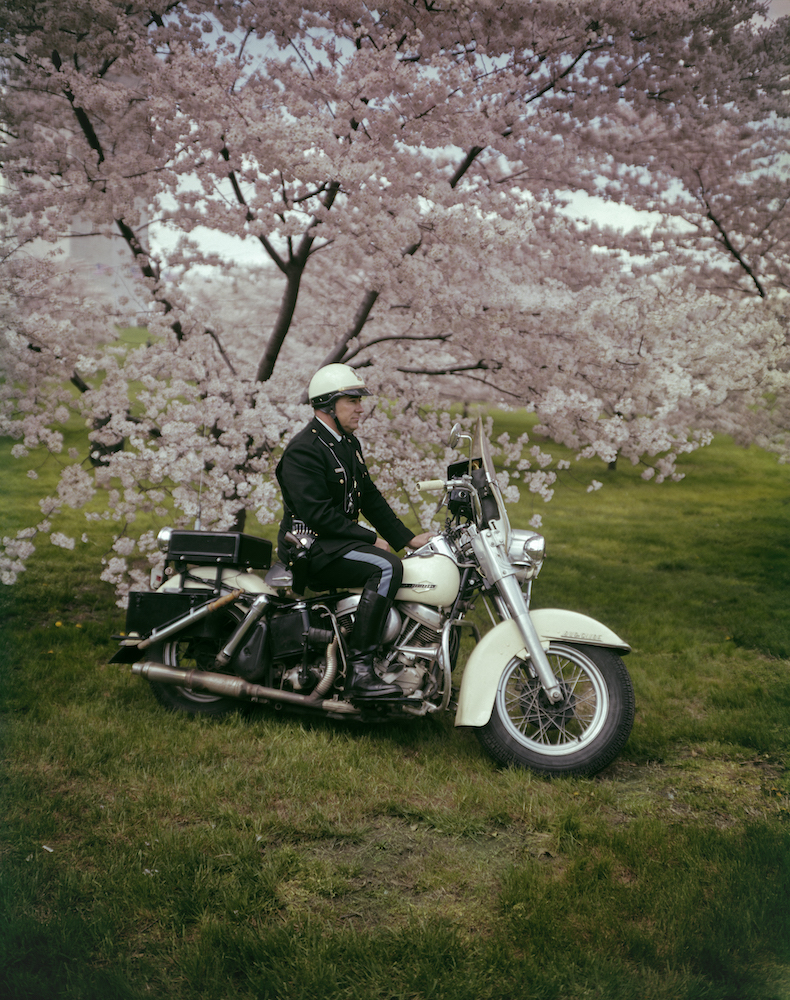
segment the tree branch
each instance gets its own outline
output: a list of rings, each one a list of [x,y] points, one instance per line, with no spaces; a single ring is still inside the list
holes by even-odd
[[[418,342],[437,341],[445,342],[452,336],[448,333],[439,335],[428,335],[426,336],[401,334],[385,335],[373,339],[355,349],[342,357],[342,362],[347,363],[363,351],[379,343],[395,341],[414,341]]]
[[[476,370],[487,370],[496,371],[501,370],[505,366],[499,362],[487,362],[483,360],[473,365],[452,367],[445,369],[428,369],[397,367],[395,371],[432,376],[454,375],[474,381],[498,392],[518,400],[523,400],[524,396],[493,384],[484,378],[477,377],[467,373]]]
[[[369,290],[358,308],[351,326],[347,332],[342,336],[322,362],[320,367],[341,361],[346,353],[348,343],[360,334],[380,294],[378,290]]]
[[[754,284],[761,298],[766,298],[766,292],[753,269],[733,244],[723,225],[714,213],[707,196],[704,183],[699,170],[695,168],[695,172],[700,184],[700,196],[706,209],[707,217],[717,230],[725,247]]]
[[[152,265],[150,255],[143,247],[132,227],[122,218],[115,218],[115,222],[135,261],[144,277],[153,281],[158,285],[161,275],[160,267]],[[97,154],[99,165],[105,160],[104,151],[89,117],[82,107],[77,106],[74,95],[68,86],[63,86],[62,90],[70,104],[83,134],[89,145]],[[156,288],[152,293],[155,300],[164,307],[165,315],[174,309],[170,301],[157,293]],[[170,325],[179,341],[183,340],[184,333],[180,321],[176,320]],[[61,58],[57,50],[53,50],[51,58],[56,71],[60,71],[62,64]],[[81,391],[85,392],[84,384],[76,371],[71,379]]]
[[[252,222],[255,218],[244,197],[234,170],[230,169],[228,173],[228,177],[239,204],[246,209],[245,218],[246,222]],[[270,258],[275,264],[281,272],[286,273],[286,263],[275,249],[266,236],[260,234],[257,238],[266,251]],[[229,150],[225,144],[219,153],[227,163],[231,157]]]
[[[406,373],[423,374],[433,376],[461,374],[468,371],[478,370],[495,371],[503,370],[503,363],[496,361],[488,361],[482,359],[474,364],[453,366],[439,369],[414,368],[399,367],[395,370]]]
[[[75,96],[68,86],[62,86],[62,90],[70,104],[88,144],[97,154],[99,165],[105,160],[104,151],[88,115],[82,107],[77,106]],[[55,70],[59,73],[63,62],[57,50],[53,50],[51,57]]]
[[[226,353],[222,344],[218,336],[214,330],[206,328],[205,333],[213,339],[224,361],[234,376],[238,375],[237,374],[236,370],[229,357]]]
[[[464,159],[458,167],[450,181],[450,187],[454,189],[459,182],[485,147],[481,146],[472,146]]]
[[[366,294],[355,314],[351,327],[341,337],[323,361],[321,367],[328,364],[338,362],[345,356],[348,344],[352,340],[358,337],[367,321],[374,306],[380,294],[379,291],[371,289]],[[413,256],[419,248],[420,241],[408,247],[401,256]]]

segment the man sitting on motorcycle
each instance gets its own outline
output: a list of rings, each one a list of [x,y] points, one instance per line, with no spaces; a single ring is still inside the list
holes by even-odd
[[[289,442],[276,471],[285,506],[278,537],[279,556],[291,565],[295,548],[285,539],[288,533],[314,540],[309,549],[308,578],[311,589],[363,588],[349,647],[346,695],[357,698],[381,698],[401,695],[398,686],[382,682],[373,670],[373,655],[381,639],[391,604],[402,581],[402,562],[392,551],[406,546],[416,550],[428,541],[432,533],[414,534],[397,516],[371,479],[363,458],[361,446],[355,435],[363,410],[362,398],[371,394],[358,374],[346,364],[331,364],[318,370],[309,384],[308,395],[315,418]],[[375,527],[375,531],[358,524],[360,513]]]

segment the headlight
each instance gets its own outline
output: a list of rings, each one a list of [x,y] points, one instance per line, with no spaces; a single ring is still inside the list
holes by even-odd
[[[508,546],[508,558],[512,565],[517,568],[517,577],[521,580],[531,579],[538,574],[545,556],[545,537],[535,532],[523,529],[512,529]]]
[[[167,553],[172,535],[173,531],[172,527],[163,527],[159,532],[157,536],[157,547],[162,552]]]

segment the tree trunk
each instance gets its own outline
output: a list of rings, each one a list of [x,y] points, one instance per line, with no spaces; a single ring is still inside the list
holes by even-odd
[[[283,343],[289,331],[297,303],[301,280],[307,259],[303,261],[292,261],[287,268],[287,282],[279,313],[264,353],[260,361],[256,375],[257,381],[262,382],[267,381],[272,375],[276,361]]]
[[[302,278],[315,238],[315,227],[320,224],[320,220],[313,219],[301,239],[297,251],[291,252],[289,262],[281,265],[281,269],[286,276],[287,284],[276,323],[258,367],[256,379],[261,382],[266,381],[271,377],[282,345],[289,331],[295,310]],[[331,209],[340,188],[340,183],[336,181],[328,183],[322,202],[325,211]]]

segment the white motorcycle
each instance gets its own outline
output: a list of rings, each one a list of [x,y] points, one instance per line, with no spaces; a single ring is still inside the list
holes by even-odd
[[[445,479],[418,484],[420,490],[440,492],[448,513],[443,531],[403,560],[403,582],[389,614],[374,668],[385,683],[400,687],[400,697],[357,700],[344,694],[347,647],[361,593],[347,590],[305,596],[310,540],[291,537],[299,552],[291,568],[271,561],[271,543],[242,533],[162,529],[158,540],[166,563],[152,574],[155,591],[130,593],[125,635],[112,662],[133,663],[133,673],[146,677],[157,699],[168,708],[193,714],[222,715],[244,700],[341,719],[380,721],[419,717],[452,709],[457,727],[473,727],[483,748],[500,764],[522,766],[544,775],[592,775],[611,763],[625,745],[634,720],[635,702],[632,683],[621,657],[631,648],[608,627],[581,613],[555,609],[529,610],[531,586],[544,560],[545,539],[536,532],[511,527],[495,473],[489,444],[480,419],[473,439],[453,428],[450,445],[469,442],[470,459],[451,465]],[[462,629],[468,629],[476,640],[456,687],[453,682]],[[481,639],[477,626],[466,616],[482,598],[494,625]]]

